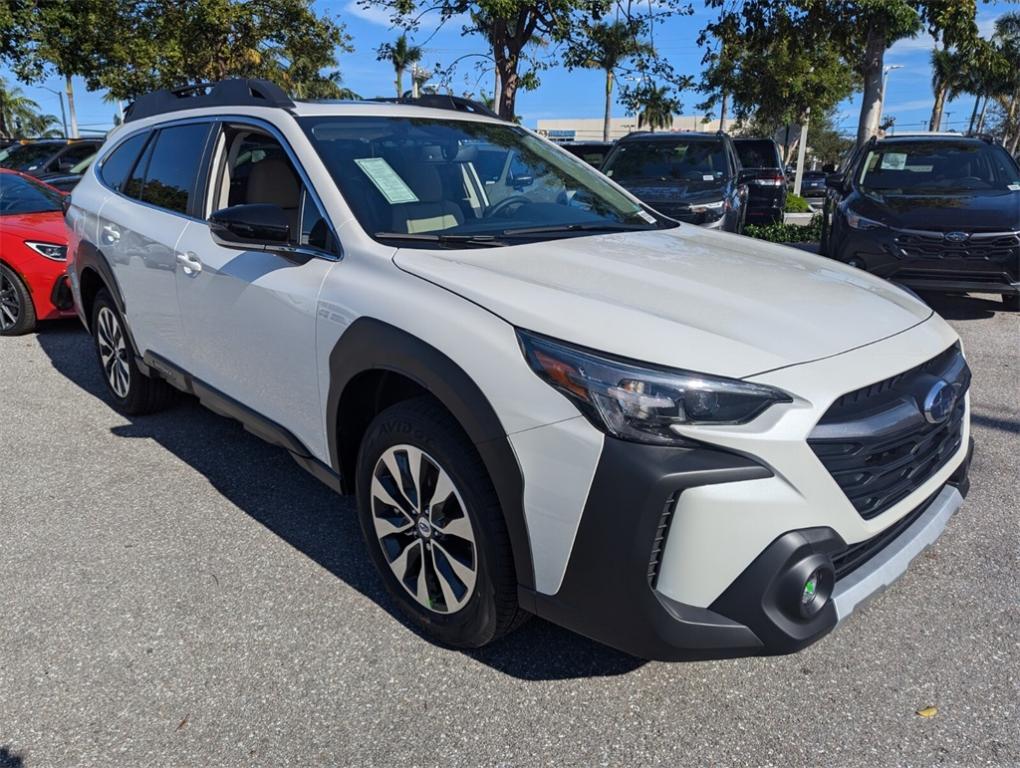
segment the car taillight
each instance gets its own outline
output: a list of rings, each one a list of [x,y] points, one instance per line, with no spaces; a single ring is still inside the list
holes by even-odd
[[[759,175],[755,180],[756,183],[763,186],[781,186],[784,182],[784,176],[778,172],[766,172]]]

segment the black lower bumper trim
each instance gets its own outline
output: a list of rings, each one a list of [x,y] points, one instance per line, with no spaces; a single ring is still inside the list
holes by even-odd
[[[67,275],[61,275],[55,282],[51,292],[50,300],[54,307],[61,311],[66,311],[74,308],[74,303],[72,294]]]

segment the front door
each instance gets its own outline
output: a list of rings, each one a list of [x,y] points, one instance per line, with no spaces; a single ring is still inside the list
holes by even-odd
[[[205,222],[190,221],[177,246],[182,266],[177,273],[177,293],[189,356],[185,366],[193,376],[292,432],[309,448],[321,456],[324,444],[315,341],[317,300],[320,286],[335,262],[335,247],[322,214],[280,142],[259,127],[227,124],[219,130],[210,178],[209,211],[252,202],[280,206],[291,220],[292,244],[308,249],[304,255],[229,248],[215,243]],[[318,251],[321,257],[308,254]]]

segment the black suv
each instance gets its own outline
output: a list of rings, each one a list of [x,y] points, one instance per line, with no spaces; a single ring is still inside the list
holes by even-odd
[[[932,134],[872,140],[851,154],[842,172],[828,175],[821,248],[823,254],[918,290],[1000,293],[1009,309],[1020,309],[1020,168],[1002,146],[983,138]]]
[[[0,152],[0,167],[15,170],[38,177],[50,174],[66,174],[79,163],[96,153],[102,145],[103,139],[47,139],[15,143]]]
[[[747,219],[754,222],[771,223],[783,222],[787,198],[787,182],[778,146],[774,139],[762,138],[738,138],[733,140],[739,159],[746,176],[754,175],[748,181]]]
[[[743,230],[747,209],[748,181],[754,174],[743,174],[732,138],[723,133],[669,132],[655,133],[639,132],[629,134],[617,142],[602,167],[602,171],[641,200],[667,216],[681,221],[738,233]]]

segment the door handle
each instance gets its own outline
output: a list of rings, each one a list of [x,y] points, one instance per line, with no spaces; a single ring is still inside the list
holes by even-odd
[[[183,270],[186,275],[191,275],[196,274],[202,271],[202,263],[194,252],[189,252],[184,253],[176,252],[176,260],[181,265]]]

